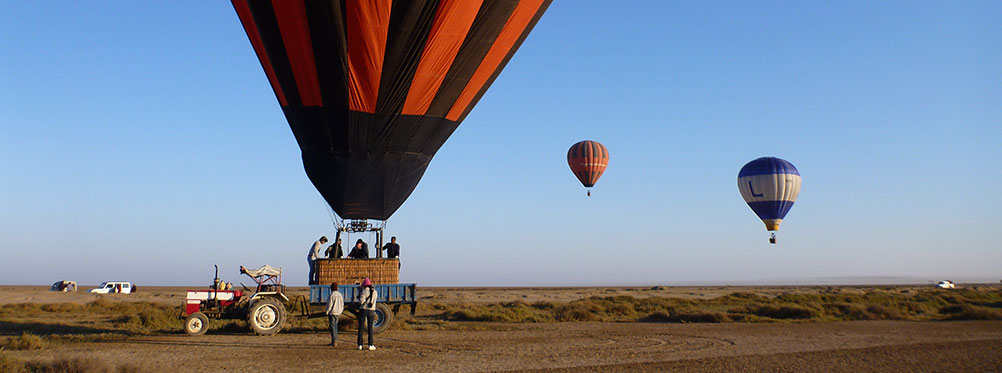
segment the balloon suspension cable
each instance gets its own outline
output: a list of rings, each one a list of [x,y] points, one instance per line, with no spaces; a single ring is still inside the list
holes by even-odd
[[[324,200],[324,205],[331,219],[332,223],[336,230],[336,231],[340,231],[343,226],[344,228],[344,223],[342,219],[336,215],[331,207]]]

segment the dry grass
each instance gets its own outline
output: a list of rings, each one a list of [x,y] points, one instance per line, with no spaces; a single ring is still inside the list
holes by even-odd
[[[801,294],[784,294],[769,298],[750,293],[739,292],[707,300],[658,297],[638,298],[629,296],[591,297],[560,304],[541,302],[534,303],[510,302],[485,305],[456,304],[430,304],[431,309],[439,312],[438,319],[449,321],[476,321],[517,323],[594,321],[607,322],[760,322],[878,320],[1002,320],[1002,294],[996,289],[932,290],[899,292],[890,288],[848,293],[829,291]]]
[[[764,296],[747,292],[737,292],[709,299],[661,297],[595,296],[562,302],[541,301],[530,303],[520,301],[485,304],[436,303],[433,299],[422,303],[423,315],[412,317],[403,312],[397,314],[394,328],[413,330],[478,330],[484,328],[505,328],[501,325],[484,323],[621,322],[712,323],[739,322],[815,322],[861,320],[904,320],[927,321],[950,320],[1002,320],[1002,294],[996,286],[979,289],[937,290],[898,290],[894,288],[847,289],[819,288],[813,291]],[[178,308],[149,302],[112,301],[100,299],[86,304],[0,304],[0,350],[31,350],[66,343],[118,340],[136,335],[175,334],[183,332]],[[287,305],[290,317],[283,333],[323,333],[327,330],[326,318],[301,318],[293,316],[301,312],[293,302]],[[248,334],[249,330],[243,320],[213,320],[209,323],[211,333]],[[341,330],[353,329],[353,318],[342,317]]]
[[[27,372],[27,368],[26,368],[24,363],[18,360],[12,358],[2,351],[0,351],[0,372],[14,373],[18,373]]]
[[[41,335],[116,333],[121,334],[154,334],[179,331],[182,325],[178,317],[178,309],[151,302],[112,302],[101,298],[86,304],[61,303],[51,304],[41,304],[29,303],[0,305],[0,315],[4,315],[0,322],[0,333],[8,333],[14,328]],[[49,323],[25,322],[30,320],[55,319],[72,321],[79,318],[100,318],[96,322],[92,322],[86,327],[77,326],[70,322]]]
[[[88,358],[77,357],[69,358],[59,358],[47,361],[21,361],[10,357],[0,351],[0,372],[11,373],[25,373],[29,372],[34,373],[124,373],[143,372],[145,370],[133,365],[125,365],[115,366],[99,360]]]
[[[1002,311],[982,306],[967,304],[948,306],[940,309],[940,313],[946,315],[946,320],[1002,320]],[[994,307],[999,308],[997,302]]]
[[[41,337],[32,334],[28,332],[23,332],[19,337],[7,337],[0,341],[0,350],[37,350],[45,348],[46,344]]]

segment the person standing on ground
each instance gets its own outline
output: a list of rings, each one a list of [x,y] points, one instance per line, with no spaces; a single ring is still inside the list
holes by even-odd
[[[321,238],[312,245],[308,255],[309,274],[309,278],[308,283],[312,284],[316,283],[316,276],[315,261],[319,258],[321,250],[324,244],[328,241],[326,236],[322,236]]]
[[[330,346],[336,346],[338,330],[338,320],[343,311],[344,305],[343,296],[338,289],[338,284],[335,282],[330,285],[331,294],[327,304],[327,312],[328,320],[331,336],[331,341]]]
[[[362,239],[358,239],[354,248],[350,252],[348,256],[353,259],[365,259],[369,257],[369,253],[367,245]]]
[[[343,255],[342,246],[342,242],[340,238],[338,238],[335,244],[331,245],[326,249],[325,254],[328,259],[340,259]]]
[[[361,285],[362,290],[359,295],[360,310],[358,317],[358,327],[357,342],[359,350],[363,350],[363,329],[367,331],[368,335],[368,350],[375,350],[372,329],[375,316],[375,309],[376,301],[378,296],[375,291],[369,278],[365,278]]]
[[[391,242],[385,245],[387,252],[387,258],[393,259],[395,258],[399,258],[400,245],[396,243],[396,236],[391,237]]]

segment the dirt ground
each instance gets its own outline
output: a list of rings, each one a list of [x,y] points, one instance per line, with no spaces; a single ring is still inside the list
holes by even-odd
[[[518,300],[528,303],[539,301],[564,302],[593,296],[672,297],[676,298],[709,299],[737,292],[747,292],[769,297],[785,293],[808,293],[831,289],[846,293],[862,293],[870,289],[883,288],[905,291],[931,288],[925,285],[909,286],[695,286],[673,287],[659,286],[637,287],[535,287],[531,288],[481,287],[418,287],[419,302],[431,302],[449,304],[481,304],[506,302]],[[97,285],[80,285],[80,291],[73,293],[49,292],[46,287],[32,286],[0,286],[0,304],[23,303],[86,303],[95,300],[99,295],[86,293]],[[208,284],[201,286],[150,287],[138,284],[139,291],[135,294],[122,295],[118,294],[100,295],[106,299],[180,304],[184,298],[186,289],[208,288]],[[304,287],[289,287],[288,292],[294,295],[306,295],[308,289]],[[981,285],[989,287],[998,287],[994,285]]]
[[[323,333],[287,333],[266,337],[236,332],[190,337],[180,334],[134,336],[100,342],[55,344],[42,350],[5,352],[8,356],[22,360],[43,360],[61,357],[85,357],[120,366],[138,367],[144,371],[172,371],[195,369],[202,371],[359,371],[505,371],[509,370],[606,371],[817,371],[1002,371],[1002,321],[911,322],[907,321],[854,321],[850,322],[689,324],[669,323],[601,323],[579,322],[524,324],[473,322],[452,322],[446,330],[391,330],[376,337],[377,351],[356,351],[354,332],[343,332],[340,345],[328,348],[329,336]],[[668,296],[675,297],[714,297],[741,290],[767,296],[784,292],[815,291],[817,287],[691,287],[655,289],[647,288],[421,288],[420,296],[441,303],[491,303],[518,300],[566,301],[594,295]],[[96,295],[51,293],[40,287],[5,287],[0,287],[0,303],[86,303],[94,300]],[[171,307],[181,304],[184,288],[140,287],[140,294],[104,296],[108,300],[159,302]],[[850,292],[860,288],[850,287],[839,290]]]

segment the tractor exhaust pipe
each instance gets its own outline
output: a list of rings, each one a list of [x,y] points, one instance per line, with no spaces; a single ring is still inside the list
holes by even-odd
[[[217,294],[219,286],[220,280],[218,277],[218,265],[214,265],[215,271],[214,275],[213,286],[213,299],[214,303],[218,298],[218,294]]]

